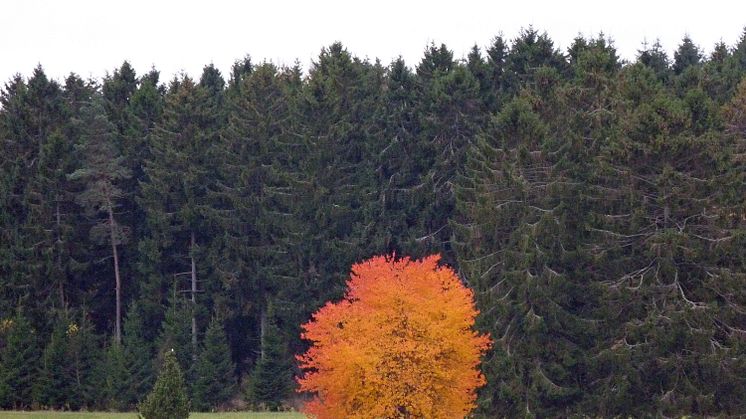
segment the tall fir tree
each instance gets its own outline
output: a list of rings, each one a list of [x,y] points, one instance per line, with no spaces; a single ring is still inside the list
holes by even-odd
[[[716,210],[721,205],[722,193],[736,186],[719,168],[727,167],[733,145],[727,137],[709,132],[698,133],[691,123],[692,117],[686,103],[672,96],[655,81],[652,68],[628,69],[650,73],[634,86],[622,85],[624,110],[619,117],[625,122],[623,135],[601,155],[600,185],[605,192],[607,205],[597,219],[595,243],[603,273],[604,298],[609,311],[604,316],[614,334],[603,357],[608,371],[614,371],[606,386],[622,390],[603,404],[607,411],[634,415],[652,411],[664,415],[683,411],[703,415],[740,410],[739,397],[733,393],[740,365],[731,357],[741,345],[733,345],[733,328],[738,321],[733,315],[733,305],[718,303],[718,295],[732,301],[740,299],[737,268],[724,255],[734,230],[722,225]],[[620,387],[622,376],[627,385]]]
[[[145,318],[163,319],[163,308],[171,278],[177,278],[177,292],[186,291],[189,295],[192,322],[192,354],[196,355],[198,317],[204,310],[203,302],[198,302],[198,295],[203,289],[202,283],[212,275],[206,263],[206,250],[210,247],[213,234],[204,214],[210,206],[210,191],[215,189],[217,162],[211,151],[213,142],[217,141],[216,125],[220,117],[219,103],[208,88],[196,85],[186,76],[183,80],[175,80],[166,99],[163,117],[151,134],[151,158],[145,164],[146,181],[141,184],[141,194],[139,201],[145,211],[149,234],[139,245],[147,254],[147,259],[142,262],[148,272],[148,288],[154,292],[142,303],[144,309],[154,308],[153,313],[148,313]]]

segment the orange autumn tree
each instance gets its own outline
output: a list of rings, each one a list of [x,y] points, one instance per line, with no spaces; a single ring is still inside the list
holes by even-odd
[[[490,345],[489,337],[473,331],[474,320],[478,312],[474,306],[472,292],[461,283],[452,269],[438,265],[440,257],[435,255],[419,260],[378,256],[353,266],[346,294],[340,302],[328,303],[314,314],[312,320],[303,325],[303,338],[312,342],[310,349],[298,358],[305,375],[298,379],[300,392],[314,392],[314,397],[304,408],[305,413],[320,418],[398,418],[402,417],[451,418],[465,417],[475,406],[476,391],[485,381],[478,368],[481,357]]]

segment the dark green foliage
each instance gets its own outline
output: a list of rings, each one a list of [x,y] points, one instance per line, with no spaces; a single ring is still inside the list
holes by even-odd
[[[680,74],[689,67],[699,65],[702,55],[699,49],[687,35],[682,39],[682,43],[674,54],[673,72],[678,75]]]
[[[483,389],[482,410],[486,415],[513,416],[524,414],[543,416],[565,415],[568,408],[582,400],[590,340],[596,329],[589,309],[595,294],[588,286],[588,279],[578,272],[586,262],[576,240],[583,234],[577,221],[578,190],[574,174],[565,168],[567,161],[578,161],[571,148],[561,148],[552,143],[547,124],[542,121],[542,109],[533,107],[529,98],[513,100],[496,116],[491,133],[480,139],[469,158],[466,172],[459,182],[459,212],[465,216],[462,223],[456,223],[461,268],[477,294],[477,300],[484,314],[479,322],[498,341],[484,366],[489,385]]]
[[[127,372],[126,381],[126,387],[122,391],[121,399],[128,406],[135,406],[139,400],[143,400],[155,380],[155,373],[153,369],[153,356],[155,347],[154,343],[145,339],[145,325],[138,305],[133,304],[128,311],[123,326],[124,330],[122,354],[125,368]]]
[[[107,410],[124,411],[130,407],[128,397],[128,383],[130,378],[122,345],[113,342],[105,350],[98,368],[95,372],[99,387],[98,394],[97,404]]]
[[[277,410],[282,407],[283,403],[293,390],[292,372],[285,344],[271,310],[264,322],[263,332],[261,342],[261,352],[250,378],[246,396],[247,401],[258,408],[273,410]]]
[[[169,350],[164,355],[164,361],[160,372],[151,393],[147,397],[139,406],[139,413],[141,418],[146,419],[185,419],[189,417],[189,404],[183,375],[179,366],[174,350]]]
[[[732,55],[733,65],[740,76],[741,75],[746,74],[746,28],[744,28],[738,42],[733,51]]]
[[[0,362],[0,407],[17,409],[29,407],[32,396],[33,383],[36,379],[36,372],[33,367],[38,362],[40,353],[37,335],[28,319],[18,311],[15,316],[0,320]]]
[[[321,302],[338,296],[342,289],[344,266],[375,250],[379,243],[373,235],[375,221],[370,218],[377,214],[379,196],[375,182],[373,162],[377,129],[373,123],[370,111],[377,108],[381,93],[382,71],[380,67],[353,57],[341,44],[336,43],[324,49],[310,72],[308,81],[303,88],[298,110],[303,115],[300,127],[300,160],[299,164],[300,176],[294,179],[292,192],[295,198],[292,211],[303,220],[314,220],[300,225],[296,243],[302,244],[295,258],[299,263],[295,277],[301,280],[307,297],[299,300],[307,316]]]
[[[246,55],[241,59],[235,61],[231,69],[231,73],[229,81],[229,87],[234,91],[239,90],[242,80],[246,75],[250,74],[253,68],[250,56]]]
[[[61,319],[56,322],[51,335],[45,346],[40,362],[37,377],[34,383],[34,394],[33,399],[42,406],[49,408],[64,408],[68,403],[67,397],[70,393],[73,385],[67,372],[68,363],[66,357],[69,324]]]
[[[194,366],[193,381],[191,386],[192,402],[193,408],[199,411],[207,411],[228,401],[234,394],[236,389],[235,368],[230,357],[230,351],[222,323],[217,318],[213,318],[206,331],[201,351]]]
[[[41,358],[39,370],[34,385],[34,401],[44,407],[58,409],[77,409],[94,406],[99,399],[100,383],[96,374],[100,359],[100,343],[98,338],[92,330],[92,325],[85,314],[77,318],[61,312],[57,317],[55,325]]]
[[[126,61],[100,83],[71,74],[61,84],[48,78],[41,67],[8,81],[0,93],[0,367],[0,407],[132,410],[154,384],[159,355],[172,349],[198,410],[216,410],[236,399],[240,382],[251,405],[274,410],[291,404],[295,355],[307,349],[298,328],[325,301],[340,297],[350,264],[378,253],[421,256],[438,251],[472,288],[481,313],[478,323],[496,342],[482,366],[488,381],[479,394],[477,415],[487,417],[743,416],[746,412],[745,222],[746,170],[746,34],[733,47],[719,42],[708,56],[686,36],[669,61],[662,44],[645,45],[632,64],[620,58],[611,39],[576,37],[563,55],[549,36],[529,26],[510,42],[500,34],[482,49],[475,46],[461,58],[443,44],[430,44],[413,70],[400,58],[387,65],[353,56],[340,42],[323,49],[305,74],[298,65],[253,64],[248,56],[234,63],[227,81],[214,65],[206,66],[197,81],[182,75],[163,86],[156,68],[139,76]]]
[[[565,58],[554,46],[553,42],[546,33],[540,33],[531,27],[523,29],[518,37],[514,40],[510,50],[506,57],[503,78],[505,86],[514,94],[523,86],[531,86],[536,83],[535,76],[538,69],[542,67],[548,67],[553,68],[562,74],[566,72],[567,66]]]
[[[158,351],[162,353],[173,350],[180,367],[185,371],[189,371],[196,355],[193,351],[191,346],[190,327],[190,317],[191,311],[185,302],[180,298],[173,298],[169,307],[165,315],[160,336],[158,340]]]
[[[98,373],[97,368],[101,363],[104,356],[101,346],[101,338],[95,333],[87,312],[71,318],[66,333],[65,372],[69,393],[65,394],[69,408],[74,409],[90,408],[97,405],[100,399],[101,383],[102,376]],[[113,379],[120,378],[114,375]]]
[[[670,64],[669,59],[663,48],[658,40],[650,48],[646,42],[643,46],[643,49],[638,51],[638,55],[637,62],[638,62],[646,66],[652,70],[660,81],[667,81],[670,75]]]
[[[732,230],[721,223],[717,214],[706,215],[721,205],[721,193],[738,188],[722,170],[733,165],[729,160],[736,144],[704,127],[691,124],[690,110],[683,102],[651,87],[641,105],[619,115],[626,123],[618,142],[601,154],[600,183],[607,195],[608,207],[597,220],[595,243],[599,252],[598,264],[605,269],[603,282],[606,303],[621,310],[615,317],[607,317],[610,329],[615,331],[608,350],[601,359],[608,363],[602,367],[628,376],[631,384],[628,395],[620,394],[609,407],[614,411],[625,411],[632,415],[653,411],[666,415],[684,411],[706,415],[716,412],[736,412],[743,408],[735,392],[741,366],[731,357],[740,345],[732,343],[733,322],[740,323],[732,305],[724,303],[743,296],[735,278],[743,274],[741,268],[723,256],[728,244],[714,245],[732,240]],[[609,387],[618,387],[614,377],[607,382]],[[623,404],[632,397],[636,404]],[[631,365],[643,366],[632,371]]]
[[[185,295],[189,302],[188,315],[191,320],[191,355],[196,351],[198,333],[206,310],[197,294],[205,290],[205,284],[212,273],[205,261],[214,235],[205,213],[211,205],[211,191],[216,189],[218,160],[213,147],[218,140],[218,130],[221,120],[222,80],[214,68],[207,67],[204,85],[197,85],[188,77],[173,82],[163,108],[163,116],[155,126],[150,137],[150,157],[145,163],[146,182],[140,183],[140,194],[138,201],[144,212],[147,230],[139,244],[142,251],[141,271],[148,274],[143,289],[148,291],[141,303],[147,319],[153,317],[162,319],[167,294],[163,292],[173,283],[172,291],[180,298]]]

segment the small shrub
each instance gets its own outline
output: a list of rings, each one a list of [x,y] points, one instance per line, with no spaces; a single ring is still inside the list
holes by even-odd
[[[144,402],[140,404],[139,409],[140,417],[146,419],[187,419],[189,416],[189,401],[187,397],[183,375],[180,368],[174,351],[170,350],[165,355],[164,363],[153,389]]]

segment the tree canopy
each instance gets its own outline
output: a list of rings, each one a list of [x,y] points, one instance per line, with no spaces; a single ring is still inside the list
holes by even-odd
[[[447,418],[464,417],[475,407],[476,389],[485,383],[479,368],[480,356],[489,348],[489,337],[472,330],[477,313],[471,291],[460,282],[454,271],[447,267],[438,266],[440,256],[430,256],[420,260],[379,256],[353,265],[345,297],[339,302],[325,304],[303,328],[303,337],[312,343],[310,349],[299,357],[300,365],[306,372],[299,380],[300,390],[314,393],[316,398],[305,406],[306,412],[320,418],[351,417],[418,417]]]

